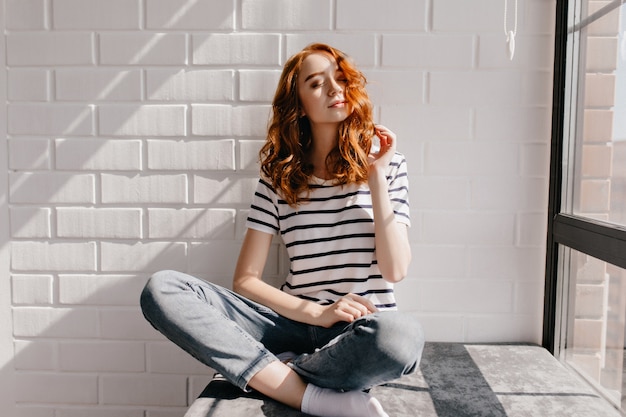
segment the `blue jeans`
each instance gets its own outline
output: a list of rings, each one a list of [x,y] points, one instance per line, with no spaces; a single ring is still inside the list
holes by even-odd
[[[350,323],[340,322],[328,329],[291,320],[262,305],[249,300],[229,290],[197,278],[175,271],[161,271],[151,277],[141,295],[141,306],[145,317],[157,330],[197,359],[220,373],[229,381],[245,391],[252,376],[276,359],[276,354],[290,351],[299,354],[290,365],[304,380],[322,387],[340,390],[361,390],[398,378],[415,370],[419,364],[424,344],[424,337],[419,323],[411,316],[395,311],[374,313]]]

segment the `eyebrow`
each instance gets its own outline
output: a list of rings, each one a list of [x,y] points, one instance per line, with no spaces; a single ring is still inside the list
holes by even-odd
[[[309,75],[305,78],[304,82],[306,82],[312,78],[319,75],[323,75],[325,71],[321,71],[319,72],[313,73]]]
[[[326,71],[324,70],[325,71],[321,71],[313,73],[307,76],[304,81],[305,83],[312,78],[319,75],[324,75]],[[339,72],[343,73],[342,69],[340,67],[336,67],[338,68],[335,68],[335,73]]]

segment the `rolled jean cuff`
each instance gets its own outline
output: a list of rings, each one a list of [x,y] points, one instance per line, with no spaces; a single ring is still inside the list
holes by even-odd
[[[236,385],[240,388],[245,392],[249,392],[253,391],[248,387],[249,382],[252,378],[255,375],[271,363],[279,360],[274,355],[268,352],[264,352],[249,368],[246,369],[236,382]]]

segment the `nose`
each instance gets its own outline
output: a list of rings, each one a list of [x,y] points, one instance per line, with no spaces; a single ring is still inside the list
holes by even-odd
[[[328,93],[329,96],[333,96],[343,91],[341,86],[336,80],[332,79],[331,80],[329,84]]]

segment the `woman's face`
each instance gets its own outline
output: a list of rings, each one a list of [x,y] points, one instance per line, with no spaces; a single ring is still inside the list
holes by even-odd
[[[303,60],[298,76],[298,94],[303,113],[309,120],[312,126],[316,124],[326,124],[331,123],[338,124],[346,119],[351,111],[350,106],[345,99],[346,79],[334,58],[328,54],[322,52],[311,54]]]

